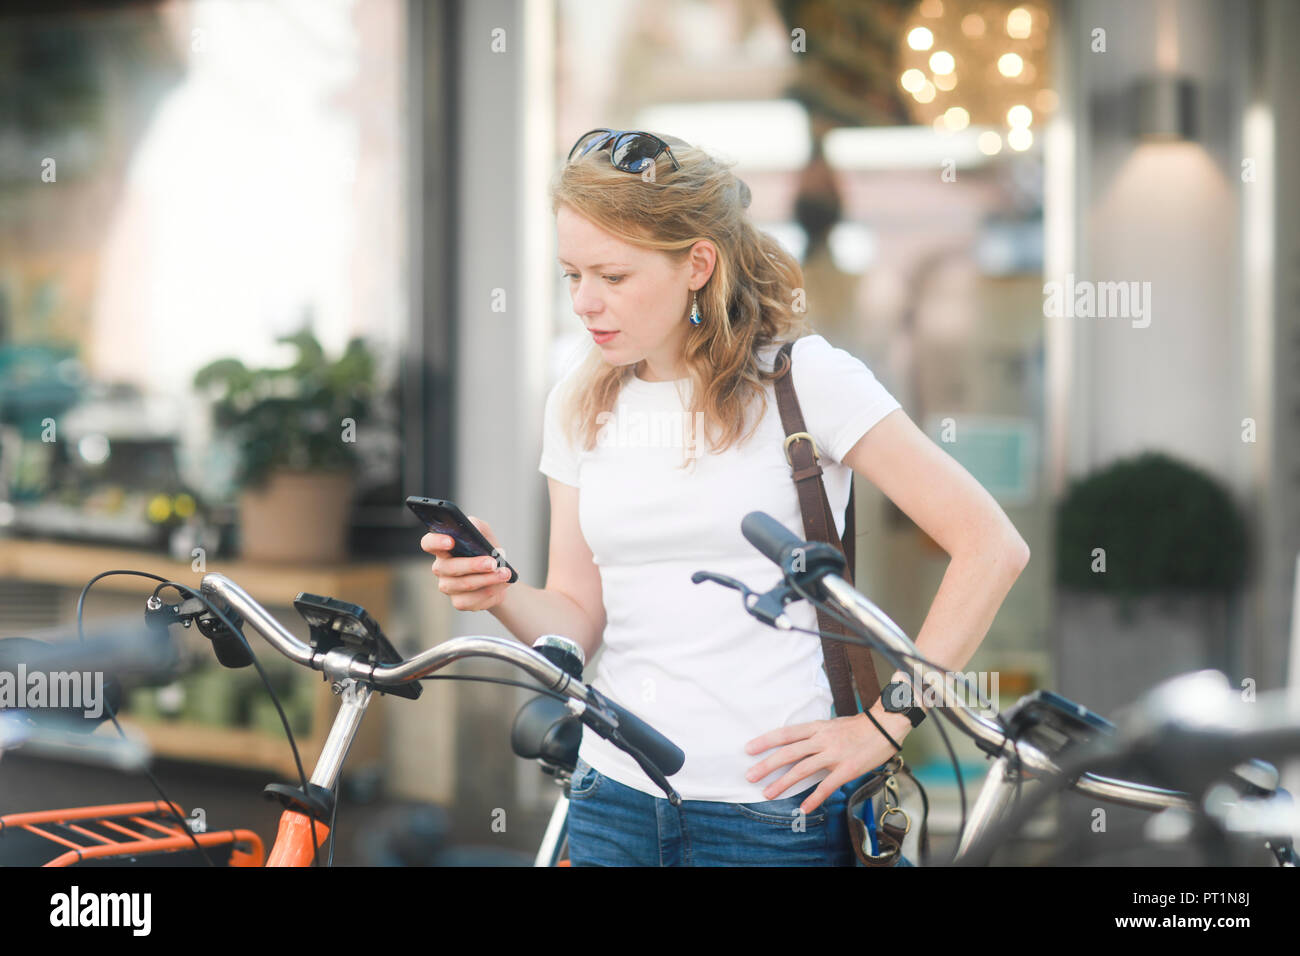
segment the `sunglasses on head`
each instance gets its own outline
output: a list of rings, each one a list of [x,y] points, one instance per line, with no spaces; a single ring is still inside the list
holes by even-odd
[[[655,162],[659,155],[666,153],[673,164],[674,169],[680,170],[680,166],[667,143],[652,134],[641,131],[625,131],[605,129],[596,129],[583,134],[573,146],[566,162],[572,162],[575,157],[579,159],[593,150],[609,149],[611,163],[618,169],[633,173],[640,173]]]

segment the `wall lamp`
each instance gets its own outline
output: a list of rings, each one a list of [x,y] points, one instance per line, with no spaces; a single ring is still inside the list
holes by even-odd
[[[1197,133],[1197,90],[1191,80],[1171,74],[1156,74],[1138,79],[1133,88],[1133,133],[1144,142],[1195,140]]]

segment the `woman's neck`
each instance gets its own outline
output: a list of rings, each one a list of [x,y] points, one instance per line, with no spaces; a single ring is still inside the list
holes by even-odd
[[[687,377],[687,373],[683,364],[679,362],[672,368],[665,368],[662,363],[655,363],[648,357],[638,363],[635,374],[641,380],[651,382],[664,382],[677,381]]]

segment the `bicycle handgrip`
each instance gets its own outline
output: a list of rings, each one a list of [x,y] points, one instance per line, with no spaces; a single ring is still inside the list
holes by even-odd
[[[769,515],[760,511],[754,511],[746,515],[742,521],[741,528],[743,536],[761,553],[775,563],[780,566],[792,548],[806,547],[807,543]]]
[[[642,752],[667,776],[671,776],[680,770],[685,760],[684,752],[654,728],[620,705],[601,694],[593,688],[591,692],[596,698],[600,707],[617,717],[619,725],[619,732],[628,743]]]
[[[175,645],[166,634],[159,635],[127,620],[100,625],[84,640],[40,640],[18,637],[0,639],[0,671],[10,671],[21,664],[29,674],[37,671],[49,673],[57,672],[104,673],[105,679],[127,678],[132,686],[159,686],[176,680],[180,661]]]

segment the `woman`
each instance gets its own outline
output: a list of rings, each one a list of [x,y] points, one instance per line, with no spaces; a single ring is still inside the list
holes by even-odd
[[[861,361],[809,332],[800,310],[802,277],[797,262],[748,218],[749,190],[726,166],[678,139],[600,130],[579,139],[552,189],[560,260],[577,315],[594,337],[587,359],[553,389],[546,403],[541,471],[547,475],[552,510],[546,588],[507,584],[488,558],[451,558],[445,536],[424,536],[441,589],[459,610],[488,610],[527,644],[546,632],[568,635],[591,657],[605,646],[593,683],[674,741],[687,757],[672,781],[684,802],[674,809],[632,759],[592,733],[584,736],[571,790],[569,847],[573,865],[853,865],[843,809],[850,788],[894,751],[865,714],[834,718],[820,642],[811,635],[771,630],[745,614],[733,591],[689,580],[699,568],[729,574],[760,590],[777,582],[779,571],[741,537],[741,517],[762,509],[798,533],[803,526],[771,383],[776,350],[793,339],[793,380],[807,426],[816,441],[840,534],[853,471],[873,482],[952,557],[916,643],[924,655],[953,671],[970,660],[1030,553],[989,493],[917,428]],[[913,727],[910,715],[886,712],[878,699],[870,712],[900,742]],[[794,625],[816,627],[815,611],[802,601],[787,608]],[[490,542],[498,544],[488,524],[475,520]]]

